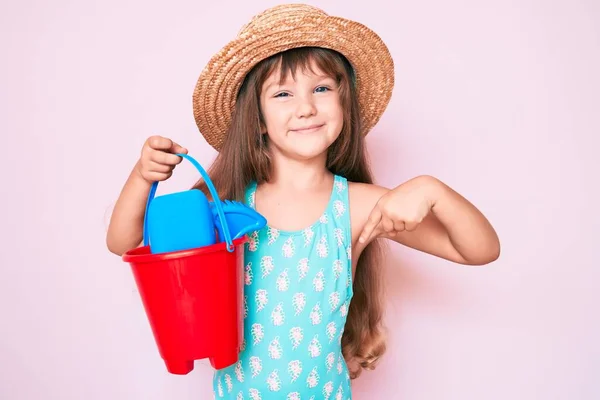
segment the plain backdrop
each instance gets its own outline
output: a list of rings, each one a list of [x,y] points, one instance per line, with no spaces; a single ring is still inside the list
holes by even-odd
[[[600,89],[600,3],[593,0],[522,0],[372,1],[311,1],[329,13],[361,21],[376,31],[387,43],[395,60],[396,84],[390,107],[367,139],[378,183],[392,187],[420,174],[433,174],[476,204],[496,227],[502,242],[501,259],[485,267],[465,267],[394,245],[385,267],[388,289],[386,321],[389,328],[389,349],[376,371],[363,374],[354,384],[355,399],[457,400],[552,399],[600,399],[599,255]],[[206,360],[198,361],[193,372],[183,377],[168,374],[159,356],[128,265],[105,248],[105,237],[110,212],[146,138],[154,133],[170,137],[186,146],[206,168],[216,155],[199,134],[192,116],[191,91],[204,65],[253,15],[277,3],[271,1],[97,0],[11,1],[0,2],[0,112],[1,154],[0,215],[0,398],[8,400],[91,400],[95,399],[186,400],[211,398],[211,369]],[[199,177],[189,162],[178,167],[173,178],[159,187],[159,194],[186,189]]]

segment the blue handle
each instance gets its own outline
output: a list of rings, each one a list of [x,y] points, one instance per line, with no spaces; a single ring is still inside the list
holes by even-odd
[[[178,153],[176,155],[186,159],[192,163],[195,166],[202,176],[211,194],[218,213],[219,219],[223,230],[228,251],[233,252],[234,248],[227,222],[225,218],[223,208],[217,192],[212,183],[207,173],[199,163],[192,157],[186,154]],[[154,181],[152,185],[147,200],[144,221],[143,234],[144,246],[148,246],[149,242],[148,233],[148,211],[151,202],[155,196],[156,190],[158,185],[158,181]]]

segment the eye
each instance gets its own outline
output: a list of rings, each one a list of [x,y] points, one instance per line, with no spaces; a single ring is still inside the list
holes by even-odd
[[[282,93],[278,93],[273,96],[276,98],[288,97],[289,93],[285,92],[280,92]]]
[[[315,89],[316,92],[320,92],[323,93],[330,90],[330,88],[326,86],[320,86]]]

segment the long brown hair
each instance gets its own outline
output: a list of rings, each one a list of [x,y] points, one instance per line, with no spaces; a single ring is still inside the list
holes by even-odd
[[[261,134],[261,126],[264,122],[260,106],[261,87],[266,80],[278,67],[282,84],[291,72],[293,78],[300,67],[302,71],[311,70],[311,60],[323,72],[332,77],[338,83],[340,99],[343,110],[343,127],[340,135],[328,149],[326,166],[331,172],[345,177],[351,182],[374,183],[366,152],[360,122],[360,111],[357,98],[354,72],[346,57],[332,50],[313,47],[303,47],[282,52],[260,62],[246,76],[238,94],[232,120],[222,147],[208,171],[220,198],[242,200],[248,184],[254,179],[259,184],[270,180],[272,163],[268,150],[267,135]],[[386,350],[382,324],[383,313],[381,275],[380,270],[381,248],[378,241],[374,241],[364,249],[357,263],[353,284],[354,292],[342,338],[342,352],[349,366],[351,378],[357,378],[363,369],[374,369],[377,361]],[[202,190],[209,195],[203,182],[199,181],[194,187]]]

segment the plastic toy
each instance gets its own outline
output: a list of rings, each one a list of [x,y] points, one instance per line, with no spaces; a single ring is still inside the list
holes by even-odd
[[[265,226],[267,221],[264,217],[251,208],[244,204],[236,201],[224,200],[222,205],[225,217],[232,239],[236,239],[244,235],[253,231],[258,230]],[[218,217],[218,212],[213,202],[210,202],[210,206],[215,220],[215,224],[218,231],[219,237],[224,237],[224,232]]]
[[[262,228],[267,222],[260,214],[241,203],[220,200],[208,175],[196,160],[186,154],[177,154],[193,163],[202,175],[214,201],[209,203],[201,190],[190,190],[154,198],[157,182],[153,184],[147,202],[144,226],[144,246],[125,252],[122,259],[130,264],[159,353],[171,374],[187,374],[194,369],[194,360],[209,358],[211,365],[216,369],[224,368],[237,362],[243,338],[243,259],[245,236],[249,231]]]

